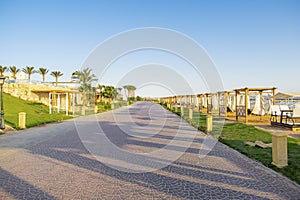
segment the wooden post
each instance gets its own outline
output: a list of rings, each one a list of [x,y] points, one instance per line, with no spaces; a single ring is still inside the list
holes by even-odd
[[[24,112],[20,112],[19,114],[19,118],[18,122],[19,124],[19,128],[23,129],[26,128],[26,113]]]
[[[52,94],[53,93],[49,92],[49,114],[52,114],[52,97],[51,99]]]
[[[197,110],[200,111],[200,97],[201,96],[197,95]]]
[[[279,133],[273,133],[272,136],[272,164],[278,167],[279,168],[284,167],[288,165],[287,144],[287,134],[283,132]]]
[[[227,108],[229,96],[229,93],[227,92],[225,92],[223,98],[224,98],[223,101],[225,112],[225,119],[227,116]]]
[[[60,113],[61,101],[60,93],[58,93],[58,98],[57,103],[58,101],[57,106],[57,112]]]
[[[221,110],[220,101],[221,97],[220,99],[221,93],[222,92],[218,92],[217,94],[218,104],[219,118],[221,115]]]
[[[238,110],[237,112],[238,102],[237,98],[238,96],[238,92],[239,91],[235,90],[235,100],[236,104],[235,102],[236,109],[235,107],[236,115],[236,121],[238,121]]]
[[[260,99],[260,107],[263,108],[262,97],[263,99],[262,91],[259,91]],[[259,113],[261,114],[260,117],[260,121],[262,121],[262,114],[264,113]]]
[[[276,88],[274,86],[272,91],[273,93],[273,98],[274,96],[276,93]],[[276,105],[276,99],[274,97],[273,100],[273,105]]]
[[[75,98],[76,94],[74,93],[72,93],[72,113],[74,117],[75,115]]]
[[[193,109],[196,107],[197,97],[196,95],[193,95]]]
[[[207,114],[209,114],[209,108],[208,110],[209,105],[209,101],[208,94],[206,94],[207,108]]]
[[[211,112],[212,114],[213,112],[213,95],[211,94],[210,98]]]
[[[66,102],[66,106],[65,104],[66,110],[66,114],[68,117],[69,112],[68,114],[69,110],[69,100],[68,95],[70,94],[66,93],[66,100],[65,98]]]
[[[245,104],[245,122],[247,125],[248,121],[248,88],[245,88],[245,102],[244,100]]]

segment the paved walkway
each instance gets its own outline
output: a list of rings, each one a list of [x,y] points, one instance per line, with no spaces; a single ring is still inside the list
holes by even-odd
[[[165,147],[172,155],[184,150],[184,146],[189,143],[189,137],[193,134],[181,135],[176,135],[180,125],[183,134],[188,133],[195,130],[175,115],[167,111],[163,111],[150,103],[138,103],[128,108],[123,108],[114,112],[103,113],[96,116],[88,116],[77,119],[77,129],[72,120],[61,123],[47,125],[43,127],[39,127],[0,136],[0,199],[300,199],[300,187],[284,177],[231,149],[220,143],[216,144],[211,152],[205,158],[199,158],[199,150],[204,137],[202,133],[197,133],[192,143],[181,156],[178,160],[158,170],[152,170],[161,163],[166,163],[172,158],[167,156],[151,157],[158,165],[141,164],[140,162],[131,163],[130,158],[114,156],[110,157],[108,152],[102,152],[91,155],[84,145],[94,143],[84,136],[84,129],[87,135],[93,132],[93,128],[89,123],[98,120],[103,132],[94,133],[95,143],[100,142],[99,147],[104,144],[97,140],[96,135],[102,138],[107,137],[118,149],[141,155],[154,152]],[[125,170],[137,170],[142,169],[150,171],[143,173],[130,173]],[[128,122],[132,119],[134,123],[126,123],[126,117]],[[156,133],[151,135],[151,128]],[[176,146],[176,141],[183,142]],[[125,114],[129,112],[131,119]],[[102,158],[104,163],[99,162]]]

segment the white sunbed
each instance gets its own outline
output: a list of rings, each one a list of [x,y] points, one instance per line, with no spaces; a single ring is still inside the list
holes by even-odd
[[[277,116],[281,115],[281,110],[279,105],[271,105],[270,108],[270,114],[273,115],[277,115]]]
[[[279,117],[281,116],[281,112],[280,107],[279,105],[270,105],[271,123],[272,122],[278,122]]]
[[[300,117],[300,104],[298,103],[299,104],[295,104],[295,107],[291,113],[292,114],[287,115],[287,120],[290,121],[291,121],[292,125],[296,125],[296,120],[298,119],[299,121]],[[297,124],[299,124],[298,122]]]
[[[279,108],[280,106],[280,111],[288,111],[291,109],[287,106],[289,105],[280,105]],[[287,115],[287,112],[283,112],[282,114],[283,116]]]

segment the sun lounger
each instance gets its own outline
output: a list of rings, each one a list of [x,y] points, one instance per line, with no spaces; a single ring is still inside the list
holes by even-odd
[[[289,109],[288,105],[280,105],[279,108],[280,106],[280,110],[282,113],[283,116],[287,115],[288,112],[282,112],[283,111],[290,111],[290,107]]]
[[[278,123],[280,118],[281,114],[280,106],[278,105],[271,105],[270,108],[271,119],[269,120],[271,120],[271,124],[274,123]]]
[[[293,126],[295,125],[300,125],[299,123],[297,124],[296,121],[299,120],[300,120],[300,104],[295,104],[295,108],[290,112],[287,114],[286,119],[287,117],[287,122],[288,124],[292,124]]]

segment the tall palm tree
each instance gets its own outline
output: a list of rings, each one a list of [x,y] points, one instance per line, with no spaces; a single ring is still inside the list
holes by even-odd
[[[76,76],[76,77],[79,76],[80,72],[81,71],[77,70],[73,72],[71,77]]]
[[[64,76],[62,75],[64,74],[59,71],[53,71],[53,73],[52,71],[50,75],[54,77],[55,77],[56,81],[56,87],[58,84],[58,78],[62,76]]]
[[[37,72],[34,70],[34,67],[27,66],[21,70],[23,71],[23,72],[28,75],[28,81],[30,82],[31,75]]]
[[[38,73],[42,75],[42,81],[45,82],[45,78],[46,74],[50,71],[46,68],[39,68],[38,72],[40,72]]]
[[[16,75],[20,70],[21,69],[17,69],[16,66],[11,66],[10,65],[9,70],[12,74],[12,76],[16,81]]]
[[[79,77],[80,71],[78,70],[76,72],[75,70],[72,74],[71,79],[72,82],[78,82],[79,81]]]
[[[92,73],[92,69],[88,68],[84,68],[83,70],[79,72],[79,77],[80,81],[82,84],[83,85],[90,84],[95,81],[97,81],[97,79],[95,75],[95,74]]]
[[[127,90],[127,98],[134,98],[135,97],[135,93],[136,87],[132,85],[127,85],[123,86],[123,87],[126,93]]]
[[[102,93],[104,88],[104,85],[102,85],[98,84],[97,88],[100,92],[100,97],[102,97]]]
[[[93,92],[92,82],[97,81],[95,74],[93,74],[91,69],[89,68],[84,68],[83,70],[79,72],[79,77],[78,75],[81,85],[79,89],[80,92],[83,92],[82,99],[84,105],[88,105],[94,100],[95,100],[92,94]]]
[[[8,68],[4,66],[0,66],[0,75],[3,76],[3,74],[7,69]]]

